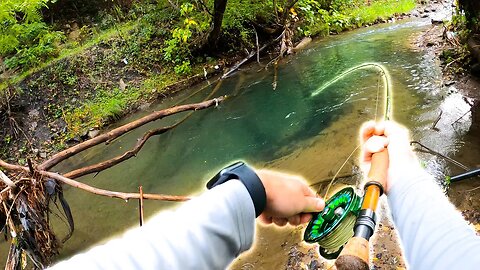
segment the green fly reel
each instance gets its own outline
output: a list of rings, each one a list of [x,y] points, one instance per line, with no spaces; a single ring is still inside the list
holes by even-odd
[[[346,243],[354,234],[353,228],[358,214],[360,210],[362,198],[356,194],[355,190],[351,187],[346,187],[335,194],[326,202],[326,206],[322,212],[314,213],[312,218],[307,227],[304,234],[304,240],[309,243],[318,243],[320,255],[327,259],[333,259],[337,258]]]

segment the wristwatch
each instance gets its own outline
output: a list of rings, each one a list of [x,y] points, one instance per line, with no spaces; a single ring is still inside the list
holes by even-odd
[[[255,172],[255,171],[242,161],[238,161],[226,167],[219,172],[207,183],[206,188],[211,189],[232,179],[236,179],[242,182],[246,188],[249,193],[254,205],[256,217],[257,217],[262,213],[265,208],[266,204],[266,194],[265,189],[260,179]]]

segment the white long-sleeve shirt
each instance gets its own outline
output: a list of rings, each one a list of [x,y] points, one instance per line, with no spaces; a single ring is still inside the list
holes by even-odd
[[[480,269],[480,237],[476,236],[475,232],[472,227],[467,224],[463,217],[450,202],[438,185],[434,182],[433,177],[419,167],[404,171],[398,175],[387,196],[395,227],[399,233],[407,263],[412,270],[435,269]]]
[[[235,257],[251,247],[254,235],[255,211],[253,203],[247,190],[240,181],[231,180],[186,203],[177,210],[159,213],[146,223],[143,227],[130,230],[121,238],[109,242],[57,264],[51,269],[225,269]],[[480,240],[434,182],[431,176],[418,167],[417,169],[406,172],[396,184],[390,188],[388,199],[395,225],[399,232],[408,264],[411,269],[480,269]]]
[[[166,269],[170,270],[179,269],[224,269],[242,252],[247,250],[251,247],[254,237],[255,211],[253,203],[247,190],[241,182],[236,180],[231,180],[208,191],[186,203],[174,211],[164,211],[151,218],[144,226],[127,231],[121,238],[112,240],[103,245],[95,247],[84,253],[75,256],[68,260],[57,264],[50,269],[80,269],[84,270],[103,269]]]

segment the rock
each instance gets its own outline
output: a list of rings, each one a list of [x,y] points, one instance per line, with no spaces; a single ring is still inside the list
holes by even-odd
[[[421,18],[425,18],[429,17],[429,15],[425,13],[421,15]]]
[[[443,20],[439,18],[432,18],[431,21],[432,24],[436,25],[443,24]]]
[[[35,109],[31,110],[28,112],[29,118],[38,118],[39,116],[39,111]]]
[[[36,149],[36,148],[32,150],[33,154],[37,156],[39,153],[39,149]]]
[[[420,13],[417,11],[412,11],[411,14],[411,16],[418,17],[420,16]]]
[[[34,121],[30,123],[30,128],[28,128],[32,131],[36,129],[38,125],[39,124],[35,121]]]
[[[429,43],[428,41],[426,45],[427,47],[431,47],[435,45],[437,45],[433,42],[429,41]]]
[[[477,63],[473,64],[470,71],[472,75],[477,76],[475,77],[480,77],[480,63]]]
[[[120,79],[119,83],[119,87],[121,91],[124,91],[126,89],[127,85],[123,80],[124,79]]]
[[[100,134],[100,131],[96,129],[91,129],[93,130],[89,130],[87,135],[89,136],[87,137],[91,139],[94,138]]]
[[[450,86],[456,83],[454,82],[456,81],[448,81],[444,83],[444,86]]]
[[[81,142],[81,138],[79,137],[74,137],[72,138],[67,140],[66,143],[70,145],[75,144]]]
[[[146,103],[141,105],[137,108],[142,111],[146,111],[151,105],[151,103]]]
[[[47,156],[48,155],[44,152],[40,152],[39,156],[41,157],[39,158],[45,159]]]

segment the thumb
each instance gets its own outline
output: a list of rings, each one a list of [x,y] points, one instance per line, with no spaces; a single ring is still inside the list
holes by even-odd
[[[301,212],[307,213],[314,212],[319,212],[323,210],[325,206],[325,202],[323,199],[316,197],[305,197],[304,204],[304,206]]]

